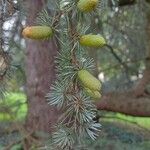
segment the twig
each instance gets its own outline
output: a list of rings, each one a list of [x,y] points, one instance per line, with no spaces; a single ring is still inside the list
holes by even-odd
[[[118,64],[116,64],[106,68],[105,68],[98,71],[103,72],[109,70],[113,68],[116,68],[117,70],[117,67],[120,67],[120,63]],[[143,61],[147,58],[146,57],[142,57],[144,58],[138,59],[128,61],[124,61],[122,62],[126,64],[127,63],[134,63],[138,62]]]
[[[115,52],[113,48],[109,45],[106,45],[106,47],[108,47],[113,55],[120,64],[126,69],[128,69],[128,67],[122,60]]]

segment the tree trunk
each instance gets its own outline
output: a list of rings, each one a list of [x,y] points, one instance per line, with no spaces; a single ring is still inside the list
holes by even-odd
[[[27,39],[26,42],[27,47],[26,50],[26,68],[27,86],[26,84],[27,91],[28,115],[27,113],[26,127],[27,131],[31,132],[42,131],[49,133],[52,131],[52,126],[56,123],[58,114],[56,108],[52,107],[50,107],[46,101],[45,96],[49,91],[51,83],[55,80],[55,75],[54,56],[55,58],[57,52],[57,48],[55,43],[53,39],[41,41],[36,41]],[[41,0],[26,0],[29,14],[27,20],[27,25],[33,25],[35,21],[37,15],[41,10],[43,6],[45,1]],[[28,142],[25,149],[29,149],[30,144],[29,141]]]

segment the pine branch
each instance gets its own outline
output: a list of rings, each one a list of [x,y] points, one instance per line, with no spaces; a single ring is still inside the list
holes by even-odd
[[[89,136],[93,141],[98,137],[101,127],[100,123],[95,121],[94,118],[96,118],[96,107],[91,99],[102,97],[100,92],[101,88],[101,82],[93,76],[90,72],[95,67],[93,59],[88,56],[86,49],[88,47],[83,47],[80,40],[82,36],[86,33],[90,27],[88,26],[91,16],[99,11],[100,5],[105,1],[91,1],[95,3],[93,6],[90,1],[86,1],[68,0],[58,0],[56,6],[58,7],[52,9],[55,10],[53,17],[50,17],[46,10],[40,14],[37,20],[41,22],[40,26],[49,26],[48,29],[53,29],[54,35],[57,39],[60,45],[60,49],[57,56],[55,60],[57,76],[57,80],[53,84],[50,89],[50,91],[46,96],[49,104],[58,108],[62,112],[55,127],[55,131],[52,135],[51,144],[54,149],[72,149],[76,144],[81,145],[81,139],[83,140]],[[95,44],[99,44],[94,47],[101,47],[105,45],[105,39],[99,35],[94,35],[94,39],[96,36],[96,42],[92,39]],[[39,35],[35,29],[35,36],[34,33],[30,33],[32,39],[38,39],[38,35],[44,39],[46,35],[46,38],[48,33],[44,32]],[[88,43],[93,46],[92,42],[90,41],[92,37],[90,35],[90,39],[84,43]],[[26,29],[23,34],[26,35]],[[50,0],[48,4],[50,5]]]

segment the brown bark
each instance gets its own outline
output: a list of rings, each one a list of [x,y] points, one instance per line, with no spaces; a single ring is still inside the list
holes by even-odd
[[[47,92],[48,94],[50,85],[55,78],[54,66],[53,61],[54,57],[56,54],[56,49],[52,42],[48,41],[42,42],[38,42],[28,41],[27,44],[26,64],[27,70],[26,68],[27,82],[27,86],[28,106],[29,110],[28,111],[28,116],[27,123],[28,127],[33,128],[31,129],[36,128],[45,131],[50,131],[50,128],[53,124],[57,118],[57,114],[54,108],[51,108],[47,103],[45,97],[45,96]]]
[[[109,111],[118,112],[128,115],[137,116],[150,117],[150,95],[139,97],[135,97],[134,92],[130,91],[131,92],[123,92],[117,93],[119,92],[113,92],[105,94],[104,95],[100,101],[96,104],[98,109],[101,110],[105,110]]]
[[[55,80],[55,75],[54,56],[55,58],[57,52],[57,48],[55,43],[53,39],[42,41],[36,41],[27,39],[26,42],[27,47],[26,50],[26,71],[27,83],[26,88],[27,86],[28,111],[26,123],[26,129],[30,132],[43,131],[48,133],[52,131],[53,126],[57,120],[58,113],[55,107],[50,107],[46,101],[45,96],[49,91],[51,83]],[[28,16],[27,21],[27,25],[33,25],[37,15],[40,11],[43,5],[44,5],[44,1],[42,0],[31,0],[33,1],[27,0],[28,10],[29,15]],[[29,149],[30,144],[28,140],[26,143],[27,144],[25,149]]]

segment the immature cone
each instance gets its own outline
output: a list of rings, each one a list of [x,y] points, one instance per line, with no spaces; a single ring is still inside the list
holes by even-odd
[[[49,38],[53,35],[53,31],[52,31],[51,27],[47,26],[29,26],[31,27],[27,27],[23,30],[22,35],[25,37],[32,39],[45,39]]]
[[[78,9],[83,12],[89,12],[95,9],[99,2],[99,0],[79,0],[79,1],[77,5]]]
[[[81,36],[79,41],[82,46],[94,47],[95,48],[100,48],[106,45],[106,41],[101,35],[97,35],[87,34],[89,35],[85,35]]]
[[[86,70],[81,70],[79,71],[78,72],[78,78],[84,87],[85,88],[86,88],[93,91],[100,91],[101,89],[101,85],[100,81],[91,74]]]
[[[85,88],[86,93],[91,97],[95,99],[100,99],[101,97],[101,95],[99,91],[93,91],[87,88]]]

